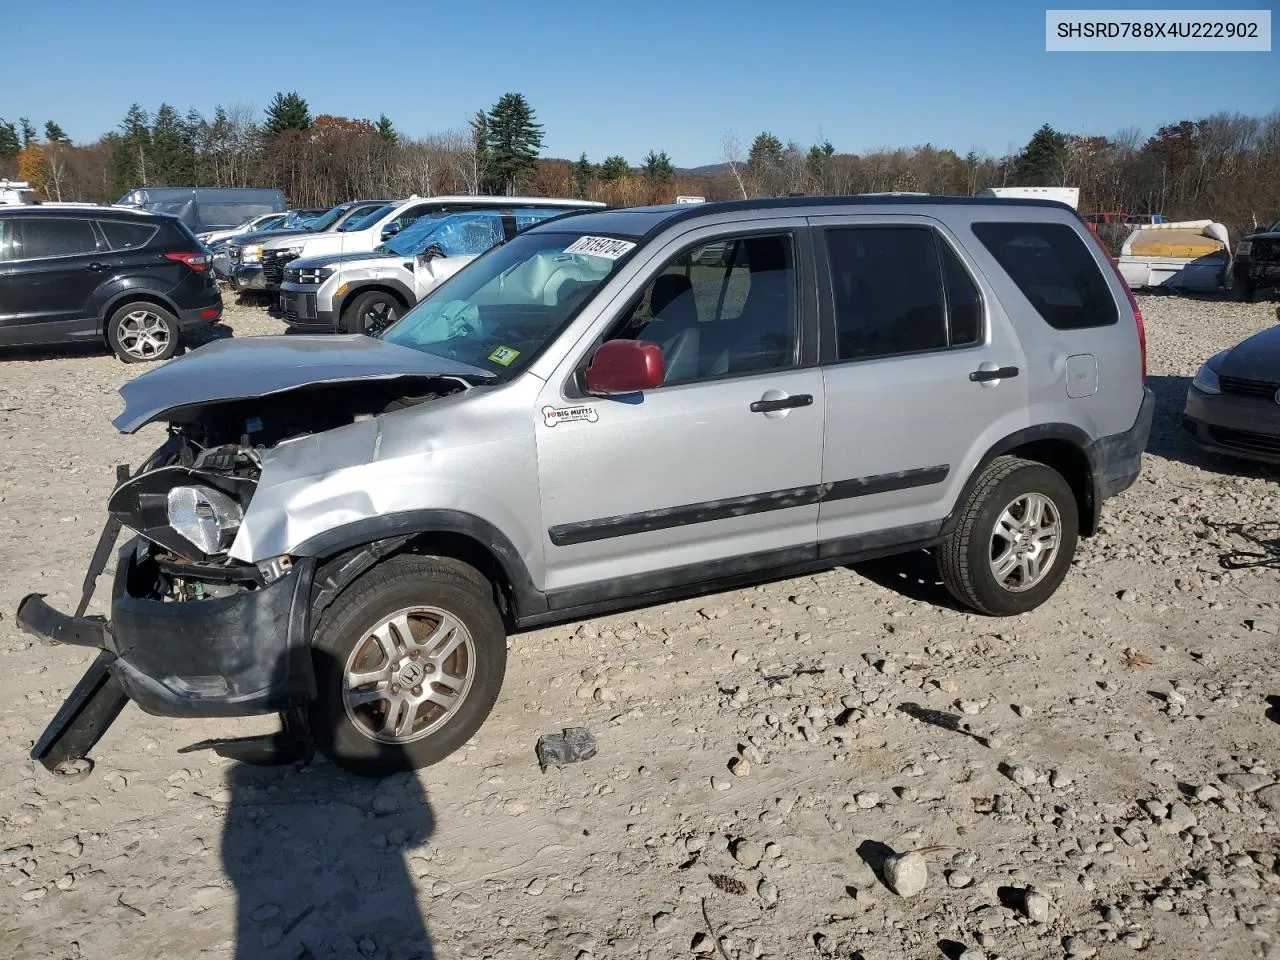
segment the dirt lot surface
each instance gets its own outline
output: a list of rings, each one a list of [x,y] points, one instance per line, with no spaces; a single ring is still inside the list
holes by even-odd
[[[97,767],[81,782],[61,782],[27,760],[27,751],[90,659],[86,652],[34,643],[13,625],[20,596],[38,590],[63,609],[74,607],[118,461],[136,462],[157,444],[158,428],[122,438],[108,424],[121,405],[114,391],[138,370],[98,353],[24,355],[3,360],[0,400],[0,956],[30,958],[571,958],[976,958],[1280,957],[1280,725],[1266,698],[1279,693],[1280,569],[1222,570],[1219,556],[1248,545],[1212,522],[1277,520],[1276,473],[1197,454],[1177,427],[1186,386],[1200,360],[1274,322],[1274,305],[1143,297],[1159,411],[1142,480],[1107,508],[1104,534],[1084,544],[1062,592],[1032,616],[1000,621],[969,615],[949,604],[920,556],[823,573],[513,637],[506,686],[492,718],[465,750],[424,773],[376,782],[345,777],[329,765],[259,769],[177,749],[207,737],[271,729],[271,718],[224,722],[160,720],[129,707],[95,752]],[[594,731],[600,754],[579,765],[541,774],[533,756],[536,736],[575,724]],[[232,307],[223,334],[279,333],[283,327],[257,307]]]

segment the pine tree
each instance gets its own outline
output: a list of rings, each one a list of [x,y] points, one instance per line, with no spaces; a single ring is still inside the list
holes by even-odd
[[[571,167],[571,179],[575,196],[580,199],[587,199],[590,181],[594,172],[593,166],[588,159],[585,151]]]
[[[121,134],[110,134],[111,156],[111,182],[114,193],[118,196],[134,188],[152,183],[150,118],[138,103],[133,103],[120,126]]]
[[[21,144],[15,124],[4,120],[0,117],[0,161],[13,161],[21,148]]]
[[[36,127],[32,124],[28,118],[23,117],[19,119],[22,147],[25,148],[31,145],[32,142],[36,140],[38,133]]]
[[[827,172],[830,160],[834,154],[834,147],[829,140],[825,140],[821,145],[812,145],[809,151],[806,162],[807,171],[820,190],[825,192],[827,188]]]
[[[747,165],[754,172],[762,172],[782,165],[783,145],[778,137],[766,131],[759,134],[754,140],[749,150]]]
[[[395,129],[392,121],[384,114],[380,115],[375,125],[375,133],[383,142],[389,146],[395,146],[399,141],[399,134]]]
[[[47,142],[54,143],[69,144],[71,141],[60,126],[54,121],[50,120],[45,122],[45,134]]]
[[[153,168],[153,182],[159,185],[179,186],[194,185],[195,169],[195,156],[190,134],[187,125],[174,108],[167,104],[162,104],[156,113],[151,130],[151,161]]]
[[[289,131],[304,131],[310,128],[313,122],[308,105],[296,92],[285,93],[277,92],[266,110],[266,121],[263,127],[264,133],[271,138]]]
[[[1029,186],[1056,186],[1060,183],[1067,147],[1067,137],[1045,123],[1032,137],[1015,162],[1015,179],[1018,185]]]
[[[601,181],[610,182],[620,179],[630,173],[630,166],[622,155],[613,155],[605,159],[599,169],[598,176]]]
[[[654,183],[670,181],[674,176],[674,166],[665,151],[656,153],[651,149],[642,162],[642,168],[645,178]]]
[[[487,118],[489,165],[494,179],[508,195],[514,194],[520,183],[537,171],[538,155],[543,143],[543,127],[534,120],[534,112],[523,95],[518,93],[507,93],[502,96],[490,111]]]

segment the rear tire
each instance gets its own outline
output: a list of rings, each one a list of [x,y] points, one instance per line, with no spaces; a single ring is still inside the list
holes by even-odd
[[[1041,605],[1056,591],[1068,572],[1078,542],[1078,511],[1074,493],[1060,473],[1042,464],[1010,456],[998,457],[984,469],[962,509],[956,526],[936,552],[939,573],[946,587],[957,600],[978,611],[995,617],[1023,614]]]
[[[1231,286],[1231,292],[1232,298],[1238,302],[1252,302],[1256,294],[1256,284],[1246,280],[1234,279]]]
[[[375,334],[393,323],[403,315],[406,309],[401,300],[392,294],[377,289],[357,295],[350,305],[343,312],[343,329],[348,333],[364,333]]]
[[[149,301],[137,301],[127,303],[115,310],[107,320],[106,331],[108,344],[119,359],[126,363],[161,362],[174,356],[179,349],[180,333],[177,318],[167,309]]]
[[[450,558],[402,555],[386,560],[355,581],[326,609],[312,638],[318,697],[309,709],[309,723],[318,750],[338,766],[363,776],[378,776],[434,765],[467,743],[491,712],[500,692],[506,664],[506,633],[488,581],[473,568]]]

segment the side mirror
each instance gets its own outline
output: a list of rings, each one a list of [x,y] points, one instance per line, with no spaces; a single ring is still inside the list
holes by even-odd
[[[381,233],[381,240],[386,240],[400,232],[401,228],[399,224],[394,222],[384,227]]]
[[[661,349],[656,343],[634,340],[613,340],[602,344],[596,351],[585,373],[586,389],[589,394],[606,396],[633,393],[656,388],[662,385],[665,375],[664,362]]]

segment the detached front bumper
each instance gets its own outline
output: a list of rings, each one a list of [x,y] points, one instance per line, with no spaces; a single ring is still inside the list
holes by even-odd
[[[230,267],[230,284],[236,291],[251,290],[264,291],[269,288],[263,275],[263,269],[260,263],[231,262]]]
[[[85,755],[129,699],[150,714],[177,717],[246,716],[279,712],[305,705],[316,697],[310,649],[310,596],[316,561],[300,559],[289,573],[269,585],[223,597],[186,602],[158,600],[153,589],[157,574],[155,563],[137,549],[141,538],[134,538],[120,550],[109,620],[64,615],[47,604],[39,594],[28,595],[18,607],[17,622],[23,630],[51,641],[99,649],[99,655],[33,749],[32,756],[47,766]]]

